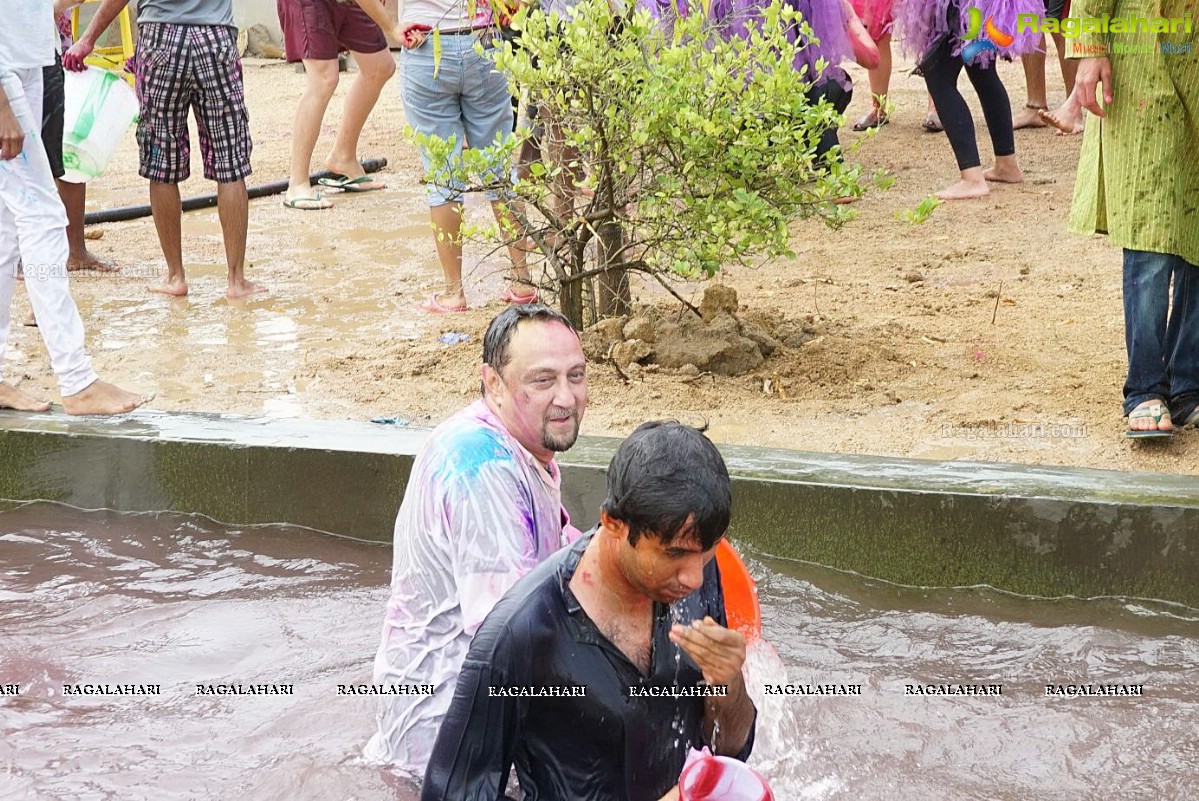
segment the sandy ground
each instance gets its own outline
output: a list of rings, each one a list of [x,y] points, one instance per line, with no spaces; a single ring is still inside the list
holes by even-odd
[[[794,260],[726,271],[720,278],[737,289],[744,308],[781,316],[818,334],[803,346],[781,350],[750,377],[692,379],[666,371],[648,371],[626,385],[610,364],[593,363],[584,433],[621,436],[646,418],[707,419],[717,441],[824,451],[1182,472],[1199,472],[1199,434],[1182,433],[1164,445],[1127,442],[1120,407],[1124,368],[1120,252],[1104,239],[1068,235],[1066,225],[1081,137],[1060,137],[1045,129],[1016,133],[1026,184],[996,187],[988,199],[942,206],[922,225],[910,226],[894,216],[957,177],[945,136],[923,133],[924,87],[899,64],[893,80],[894,121],[863,146],[858,158],[869,172],[881,167],[896,176],[895,186],[857,203],[858,218],[838,232],[804,221],[793,225]],[[119,275],[75,274],[72,286],[88,328],[89,347],[100,374],[136,390],[158,389],[157,408],[352,420],[396,415],[429,427],[476,395],[481,333],[500,305],[500,262],[478,246],[469,253],[468,295],[477,310],[447,318],[424,315],[417,303],[439,285],[417,160],[398,104],[398,79],[392,79],[364,135],[360,154],[387,156],[386,192],[338,198],[331,212],[285,210],[276,196],[251,202],[248,275],[271,288],[269,299],[234,303],[224,300],[223,251],[215,209],[185,214],[184,251],[193,293],[185,300],[145,292],[165,271],[151,220],[106,225],[92,249],[121,263]],[[247,59],[246,80],[255,143],[253,184],[286,177],[292,112],[304,79],[286,64]],[[108,172],[90,187],[89,210],[146,203],[145,183],[137,177],[132,133]],[[15,327],[6,375],[34,393],[55,394],[47,358],[34,328]],[[343,79],[316,152],[319,159],[331,144],[346,84]],[[660,289],[637,285],[638,298],[673,314],[679,305]],[[1015,108],[1025,102],[1020,65],[1001,66]],[[858,92],[847,118],[856,120],[869,104],[864,71],[855,71]],[[197,152],[192,179],[183,186],[184,197],[214,191],[201,177]],[[471,341],[445,346],[438,338],[447,331],[467,332]],[[1051,59],[1051,105],[1064,93]],[[23,319],[28,303],[19,291],[15,320]],[[966,80],[962,89],[982,120]],[[698,299],[700,284],[681,286]],[[982,129],[984,163],[991,151]]]

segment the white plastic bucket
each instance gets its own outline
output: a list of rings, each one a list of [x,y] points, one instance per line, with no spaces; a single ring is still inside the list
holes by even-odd
[[[128,131],[130,124],[138,118],[139,104],[135,93],[117,73],[91,66],[82,72],[65,72],[65,113],[63,159],[65,171],[64,180],[82,184],[103,173],[112,155]]]
[[[690,762],[682,772],[679,783],[681,801],[773,801],[773,793],[759,774],[740,761],[729,757],[706,755]]]

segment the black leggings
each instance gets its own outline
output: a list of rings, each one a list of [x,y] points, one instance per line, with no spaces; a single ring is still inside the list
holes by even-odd
[[[989,131],[995,157],[1015,155],[1015,143],[1011,110],[1007,92],[999,76],[994,62],[987,68],[965,64],[960,56],[952,55],[954,38],[948,36],[929,52],[922,61],[919,68],[924,78],[939,118],[951,145],[960,171],[981,166],[974,124],[969,107],[956,86],[963,67],[978,96]],[[955,4],[950,4],[950,30],[957,30],[959,12]]]
[[[828,101],[839,114],[844,114],[852,99],[852,86],[847,91],[835,77],[826,75],[822,81],[809,89],[806,94],[810,103],[814,105],[822,101]],[[833,147],[839,145],[838,129],[834,126],[824,131],[818,144],[815,153],[818,162],[823,162],[828,156]]]

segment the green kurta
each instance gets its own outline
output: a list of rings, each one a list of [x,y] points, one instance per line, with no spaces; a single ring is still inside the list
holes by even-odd
[[[1093,33],[1065,39],[1069,57],[1084,57],[1094,45],[1110,47],[1114,101],[1104,119],[1089,117],[1078,172],[1069,229],[1077,233],[1109,233],[1113,242],[1123,248],[1176,255],[1199,266],[1199,0],[1073,0],[1070,16],[1082,19],[1093,17],[1188,18],[1193,31],[1177,26],[1175,32]]]

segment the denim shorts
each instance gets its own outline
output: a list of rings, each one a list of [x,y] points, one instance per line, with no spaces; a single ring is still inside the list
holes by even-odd
[[[440,35],[441,48],[440,61],[435,72],[432,36],[428,36],[420,47],[404,50],[401,59],[401,97],[409,125],[419,133],[438,136],[444,139],[455,138],[455,159],[464,145],[481,148],[494,144],[498,136],[505,141],[513,135],[513,118],[508,79],[496,70],[492,58],[493,49],[485,49],[481,55],[475,51],[478,35]],[[429,206],[437,206],[461,200],[462,186],[439,186],[429,182]],[[420,154],[426,174],[448,165],[432,165],[423,147]],[[494,177],[498,180],[508,173],[509,164],[495,164]],[[488,191],[487,195],[490,200],[500,199],[499,193]]]

